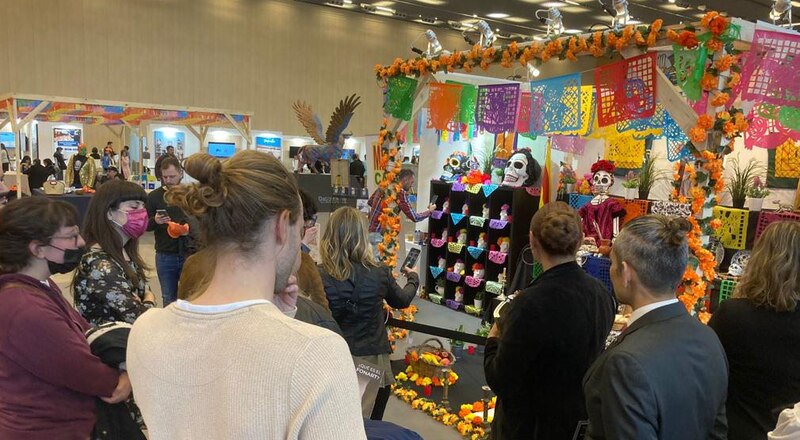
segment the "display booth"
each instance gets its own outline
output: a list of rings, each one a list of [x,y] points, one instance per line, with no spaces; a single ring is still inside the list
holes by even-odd
[[[133,144],[131,155],[134,166],[156,157],[164,143],[181,139],[185,142],[189,132],[204,147],[211,129],[230,129],[243,139],[239,148],[249,149],[254,141],[251,131],[251,113],[216,109],[154,105],[148,104],[22,94],[0,95],[0,129],[10,125],[17,151],[24,151],[22,137],[18,135],[33,122],[52,125],[52,145],[64,147],[67,154],[77,151],[79,145],[83,143],[82,126],[104,126],[120,145]],[[21,153],[15,154],[18,173]],[[147,131],[151,125],[160,126],[160,130]],[[39,142],[51,139],[49,131]],[[152,135],[153,144],[148,144],[148,134]],[[134,169],[134,173],[141,170]]]
[[[539,206],[559,198],[580,212],[587,241],[576,256],[585,270],[612,290],[608,256],[618,230],[637,216],[652,214],[686,217],[693,226],[689,239],[691,259],[676,295],[691,314],[706,323],[718,303],[729,297],[759,234],[771,221],[800,221],[798,190],[800,138],[798,87],[791,61],[800,55],[800,33],[761,22],[753,23],[708,11],[698,24],[662,27],[662,21],[581,35],[555,36],[548,40],[494,46],[489,39],[462,51],[426,53],[414,59],[397,58],[392,64],[375,66],[375,73],[385,97],[385,116],[374,151],[384,203],[381,221],[384,239],[379,249],[383,262],[395,267],[402,256],[401,213],[395,201],[400,160],[409,144],[419,144],[419,210],[431,200],[436,206],[421,244],[428,263],[419,270],[427,277],[418,309],[436,310],[411,325],[409,311],[395,312],[391,334],[395,344],[410,331],[450,339],[449,350],[434,343],[411,346],[401,353],[409,369],[397,375],[395,395],[470,438],[485,438],[493,400],[484,390],[481,363],[459,352],[466,344],[477,350],[486,340],[451,328],[468,312],[490,324],[496,301],[538,275],[542,269],[525,250],[529,222]],[[478,74],[478,69],[495,72],[500,66],[512,72],[508,81]],[[532,175],[531,161],[542,164],[540,181],[519,183]],[[559,74],[547,78],[548,66],[558,65]],[[627,316],[621,310],[616,323],[623,327]],[[527,82],[513,71],[528,72]]]

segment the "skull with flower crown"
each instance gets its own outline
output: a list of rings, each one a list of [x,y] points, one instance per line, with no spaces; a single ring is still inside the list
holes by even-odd
[[[592,193],[596,195],[604,195],[608,194],[610,188],[614,183],[614,176],[613,174],[616,169],[614,163],[606,160],[599,160],[593,164],[591,168],[592,176]]]

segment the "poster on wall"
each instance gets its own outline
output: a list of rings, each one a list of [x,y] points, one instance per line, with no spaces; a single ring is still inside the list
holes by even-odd
[[[269,153],[275,156],[276,158],[281,159],[282,142],[282,138],[278,136],[256,136],[255,140],[256,148],[259,151]]]
[[[62,147],[66,156],[72,153],[77,153],[78,147],[82,142],[82,130],[78,128],[57,128],[59,127],[53,129],[53,137],[54,147]]]
[[[180,160],[184,157],[185,151],[185,133],[174,130],[158,130],[154,132],[154,148],[156,157],[158,157],[165,153],[168,146],[174,146],[175,154]]]
[[[16,148],[15,136],[13,132],[0,132],[0,143],[4,145],[7,149],[11,149]]]

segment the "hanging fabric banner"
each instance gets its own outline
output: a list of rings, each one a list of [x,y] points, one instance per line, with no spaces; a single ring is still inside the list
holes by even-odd
[[[531,108],[532,101],[531,98],[531,93],[527,92],[521,92],[518,115],[516,125],[516,132],[522,134],[530,132]]]
[[[700,99],[693,101],[689,101],[689,103],[692,108],[698,116],[704,114],[706,114],[708,106],[709,93],[704,91],[701,95]]]
[[[576,73],[544,80],[531,82],[531,96],[538,96],[537,106],[533,106],[531,112],[537,113],[537,119],[543,122],[542,130],[546,133],[561,131],[579,130],[581,123],[581,82],[580,73]]]
[[[634,130],[633,137],[637,139],[643,139],[650,135],[657,137],[662,135],[665,122],[665,118],[666,110],[663,105],[657,104],[655,113],[652,117],[648,118],[626,120],[617,123],[617,131],[621,133]]]
[[[388,82],[387,91],[384,106],[384,112],[396,118],[407,121],[411,120],[413,107],[414,95],[417,85],[417,79],[401,76],[389,78]]]
[[[476,118],[479,128],[483,129],[491,133],[495,134],[507,131],[513,131],[515,126],[519,95],[520,84],[516,83],[509,84],[485,85],[479,86],[478,95],[478,101]]]
[[[585,136],[591,133],[594,124],[595,116],[595,89],[593,85],[581,85],[581,107],[580,112],[581,120],[580,127],[576,130],[552,131],[549,133],[554,134],[570,136]]]
[[[642,167],[645,151],[645,141],[634,139],[630,133],[627,133],[606,139],[606,151],[605,158],[610,161],[614,162],[618,168],[634,169]]]
[[[653,52],[600,67],[595,70],[595,86],[597,94],[597,118],[600,128],[628,119],[639,119],[653,116],[656,108],[656,74],[657,54]]]
[[[697,101],[701,99],[702,89],[700,84],[705,70],[705,66],[708,56],[708,50],[704,45],[695,49],[685,49],[679,45],[673,45],[673,51],[675,63],[675,69],[677,77],[677,82],[690,101]]]
[[[754,35],[753,42],[742,69],[742,99],[760,101],[773,104],[800,107],[800,50],[800,35],[783,33],[761,30],[757,30]]]
[[[459,115],[459,109],[462,87],[461,85],[441,83],[430,83],[429,86],[430,93],[429,98],[429,127],[435,128],[439,130],[447,130],[450,122]]]
[[[572,153],[580,156],[584,154],[586,139],[579,136],[553,135],[551,138],[551,148],[555,150],[567,153]]]
[[[791,140],[788,140],[776,148],[775,157],[775,177],[788,178],[800,178],[800,149],[795,141]]]
[[[446,84],[459,85],[462,87],[460,98],[459,113],[459,123],[471,125],[475,123],[475,112],[477,101],[478,89],[475,85],[452,81],[447,81]]]
[[[665,117],[663,133],[667,143],[667,159],[672,162],[674,162],[688,156],[691,152],[686,148],[686,144],[689,140],[688,137],[669,114],[668,112],[665,112]]]

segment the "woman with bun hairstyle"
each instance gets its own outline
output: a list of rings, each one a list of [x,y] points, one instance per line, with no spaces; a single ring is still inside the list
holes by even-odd
[[[575,262],[575,254],[583,239],[581,220],[575,211],[563,202],[551,202],[537,211],[530,223],[529,241],[535,260],[542,264],[544,271],[529,287],[520,293],[507,305],[508,309],[502,320],[502,328],[495,323],[489,335],[485,351],[484,368],[487,382],[498,397],[493,427],[494,439],[571,439],[578,421],[586,418],[582,381],[585,372],[601,351],[612,326],[615,312],[613,299],[602,283],[588,274]]]
[[[198,182],[173,187],[165,194],[166,201],[198,219],[208,261],[213,264],[209,280],[188,300],[179,300],[162,309],[154,309],[141,316],[134,324],[129,340],[127,362],[131,380],[152,440],[187,438],[229,439],[240,438],[297,439],[366,439],[361,413],[355,369],[345,341],[331,331],[293,319],[298,289],[294,273],[299,265],[302,218],[302,205],[294,176],[272,155],[251,150],[238,152],[224,163],[208,154],[195,154],[186,160],[184,170]]]
[[[87,243],[88,251],[83,257],[73,279],[74,302],[77,309],[86,320],[95,326],[108,322],[124,322],[132,324],[141,314],[155,306],[155,297],[149,288],[146,275],[148,269],[139,252],[139,238],[146,232],[148,217],[145,206],[146,192],[138,185],[129,181],[113,180],[101,186],[91,200],[85,220],[83,234]]]
[[[721,303],[709,322],[709,326],[717,333],[726,352],[730,366],[727,402],[728,439],[767,439],[767,432],[775,428],[781,410],[800,401],[800,269],[800,223],[792,221],[771,223],[757,240],[744,273],[737,285],[732,298]]]
[[[687,234],[693,227],[688,220],[657,215],[647,215],[635,219],[625,225],[612,246],[610,275],[617,299],[633,308],[628,326],[608,347],[587,372],[584,385],[589,420],[585,438],[596,440],[615,439],[705,440],[726,438],[725,401],[728,374],[724,351],[714,332],[688,313],[686,308],[676,297],[678,287],[686,270],[689,254]]]

